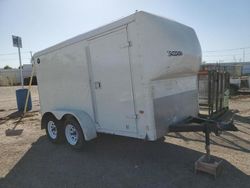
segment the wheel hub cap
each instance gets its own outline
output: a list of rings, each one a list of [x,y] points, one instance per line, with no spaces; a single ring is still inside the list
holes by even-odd
[[[56,139],[57,135],[57,129],[55,123],[53,121],[49,121],[47,125],[48,129],[49,136],[53,139]]]
[[[78,139],[78,133],[76,129],[73,125],[69,124],[67,126],[66,124],[65,131],[65,135],[67,140],[69,144],[74,145],[77,143]]]

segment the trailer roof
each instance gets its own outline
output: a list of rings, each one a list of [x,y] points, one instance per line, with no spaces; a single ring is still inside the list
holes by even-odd
[[[141,14],[145,14],[163,18],[159,16],[149,13],[142,11],[138,11],[133,14],[108,24],[104,25],[100,27],[85,33],[81,34],[62,42],[50,47],[40,51],[34,54],[33,57],[35,57],[43,55],[53,51],[55,51],[57,50],[81,41],[90,39],[91,38],[101,34],[120,27],[127,24],[132,22],[135,21],[136,17],[136,15]],[[179,23],[179,24],[184,25],[184,24]],[[171,21],[175,22],[177,22],[172,20]],[[164,18],[164,19],[168,19],[167,18]],[[169,20],[170,21],[170,19],[167,20]]]

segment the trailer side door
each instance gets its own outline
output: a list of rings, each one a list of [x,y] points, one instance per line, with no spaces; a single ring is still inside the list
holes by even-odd
[[[96,116],[96,120],[99,125],[102,132],[115,133],[130,136],[126,133],[132,132],[136,133],[136,119],[134,107],[134,103],[132,90],[131,73],[131,66],[130,68],[127,34],[126,28],[124,28],[96,38],[89,41],[89,46],[93,79],[93,88],[95,96]]]

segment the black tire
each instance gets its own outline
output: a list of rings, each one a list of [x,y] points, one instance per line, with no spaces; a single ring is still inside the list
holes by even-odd
[[[58,120],[51,114],[46,114],[46,115],[42,120],[42,125],[46,130],[46,134],[48,138],[52,143],[57,143],[55,144],[61,143],[63,142],[65,138],[64,135],[64,128],[62,123]],[[51,132],[51,124],[55,125],[56,135],[53,135]]]
[[[66,119],[64,123],[64,128],[65,126],[64,133],[65,134],[64,136],[66,141],[71,148],[78,151],[82,150],[85,144],[85,141],[82,129],[79,123],[75,118],[71,117],[71,118]],[[74,140],[77,142],[73,143],[71,142],[72,140],[68,137],[70,137],[68,132],[67,134],[68,129],[70,129],[70,126],[73,126],[74,131],[77,132],[77,139]]]

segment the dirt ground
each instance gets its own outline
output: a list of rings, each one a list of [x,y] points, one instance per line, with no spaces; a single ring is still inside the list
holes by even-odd
[[[211,148],[211,153],[219,159],[223,159],[224,172],[216,179],[209,175],[202,173],[194,174],[194,163],[204,152],[204,135],[201,133],[169,134],[163,139],[153,142],[148,142],[140,140],[117,136],[107,135],[99,135],[99,137],[87,145],[84,151],[80,152],[76,152],[70,149],[66,144],[56,145],[49,142],[45,135],[45,131],[40,130],[39,100],[36,86],[32,88],[33,111],[28,113],[25,117],[21,118],[17,112],[15,97],[15,93],[16,87],[0,87],[0,188],[16,187],[20,188],[37,187],[106,187],[222,187],[226,187],[230,188],[239,187],[250,187],[250,95],[237,96],[230,100],[230,108],[234,114],[235,123],[239,130],[238,132],[230,132],[224,133],[219,137],[215,136],[211,136],[212,143]]]

